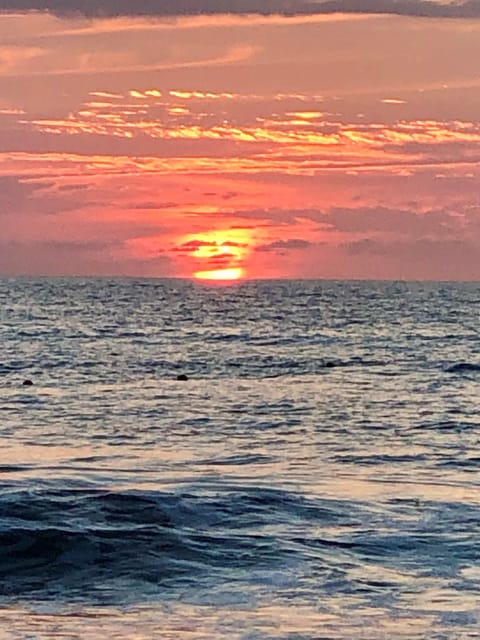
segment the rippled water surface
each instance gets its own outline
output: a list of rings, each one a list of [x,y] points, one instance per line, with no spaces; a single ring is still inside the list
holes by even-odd
[[[339,283],[329,282],[252,282],[231,286],[210,286],[180,281],[47,279],[0,279],[0,640],[73,638],[198,639],[457,639],[478,638],[480,623],[480,284]]]

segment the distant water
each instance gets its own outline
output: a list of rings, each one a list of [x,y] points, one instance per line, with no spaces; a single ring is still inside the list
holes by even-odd
[[[462,640],[479,637],[480,611],[480,285],[286,281],[244,283],[233,286],[216,286],[180,281],[78,279],[4,279],[0,283],[0,639],[115,639],[262,640],[349,639]],[[176,381],[181,372],[190,380]]]

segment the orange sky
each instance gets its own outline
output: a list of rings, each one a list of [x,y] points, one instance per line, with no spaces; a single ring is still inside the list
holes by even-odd
[[[366,14],[281,15],[223,15],[89,18],[29,12],[0,14],[0,274],[173,276],[209,278],[339,278],[480,279],[480,19]]]

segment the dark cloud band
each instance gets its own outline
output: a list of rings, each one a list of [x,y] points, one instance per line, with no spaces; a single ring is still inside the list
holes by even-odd
[[[45,11],[61,15],[73,15],[78,14],[90,17],[142,16],[159,17],[226,14],[246,15],[250,14],[296,16],[297,15],[317,15],[337,13],[361,13],[372,14],[376,13],[441,18],[480,18],[480,0],[452,0],[448,3],[431,0],[264,0],[260,2],[256,0],[0,0],[0,11],[7,12]]]

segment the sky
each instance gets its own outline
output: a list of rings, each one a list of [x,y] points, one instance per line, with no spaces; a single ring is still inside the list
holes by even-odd
[[[160,277],[180,277],[227,281],[243,278],[303,278],[447,280],[480,280],[480,1],[393,0],[0,0],[0,274]]]

